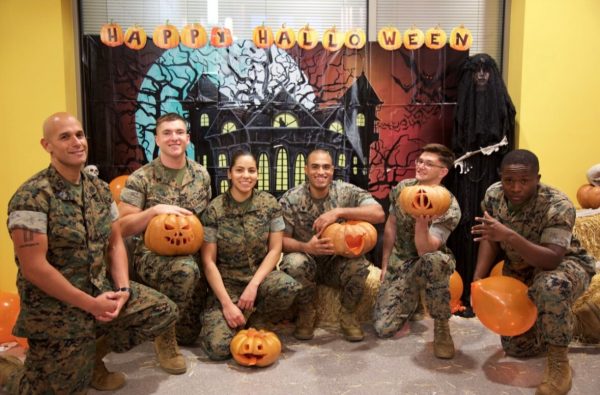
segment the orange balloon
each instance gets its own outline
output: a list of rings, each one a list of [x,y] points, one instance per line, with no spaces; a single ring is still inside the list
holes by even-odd
[[[109,184],[110,189],[113,197],[113,199],[117,204],[120,202],[120,198],[121,190],[124,188],[128,175],[120,175],[122,176],[115,177]]]
[[[493,276],[473,282],[471,286],[472,309],[483,325],[497,334],[505,336],[516,336],[526,332],[535,324],[537,317],[537,308],[529,298],[527,294],[528,288],[524,283],[514,278],[506,276]]]
[[[503,275],[502,272],[504,264],[504,261],[500,261],[493,267],[489,275],[490,277],[495,276],[501,276]]]
[[[20,309],[20,301],[19,297],[16,293],[2,292],[0,294],[0,343],[12,341],[16,340],[12,334],[12,330],[16,322]]]
[[[27,338],[15,337],[16,342],[22,347],[26,349],[29,348],[28,343],[28,342]]]
[[[454,271],[450,278],[449,282],[450,296],[450,302],[451,312],[454,313],[458,311],[464,311],[465,309],[461,302],[461,298],[463,291],[463,282],[461,277],[457,271]]]

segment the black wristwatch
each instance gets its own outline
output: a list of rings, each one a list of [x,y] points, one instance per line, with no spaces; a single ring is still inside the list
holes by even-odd
[[[133,294],[133,290],[129,287],[120,287],[122,288],[117,288],[113,291],[116,292],[127,292],[131,295],[130,296]]]

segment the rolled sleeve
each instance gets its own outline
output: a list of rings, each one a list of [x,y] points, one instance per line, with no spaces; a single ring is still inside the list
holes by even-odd
[[[570,230],[565,229],[561,228],[546,228],[543,232],[540,239],[540,244],[552,244],[567,248],[570,246],[572,234]]]
[[[18,210],[10,213],[8,219],[8,227],[9,231],[16,229],[26,229],[34,232],[46,234],[47,232],[47,214],[42,212],[23,210]]]
[[[284,218],[280,216],[271,220],[270,225],[270,232],[277,232],[282,231],[287,229],[285,223],[283,219]]]
[[[217,241],[217,230],[216,228],[208,227],[204,227],[204,242],[211,243],[216,243]]]
[[[114,201],[111,203],[110,210],[111,219],[113,222],[118,220],[119,218],[119,212],[116,204]]]
[[[133,206],[143,209],[145,202],[145,195],[142,193],[129,188],[122,189],[120,199],[124,202]]]

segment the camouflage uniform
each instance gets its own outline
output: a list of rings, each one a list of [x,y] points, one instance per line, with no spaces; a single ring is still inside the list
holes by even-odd
[[[313,256],[303,253],[296,252],[285,254],[279,268],[301,283],[303,287],[297,299],[298,305],[311,304],[315,301],[317,283],[330,285],[342,289],[341,306],[350,312],[354,312],[363,294],[370,263],[364,256],[349,258],[338,256]],[[309,184],[305,183],[286,192],[280,199],[285,223],[285,233],[294,239],[303,242],[308,242],[314,235],[312,227],[315,220],[322,214],[338,207],[357,207],[367,205],[378,204],[369,192],[346,182],[335,180],[330,186],[329,193],[326,198],[318,200],[312,198],[309,189]]]
[[[503,274],[523,281],[529,288],[528,294],[538,308],[538,318],[536,323],[527,333],[513,337],[502,337],[502,344],[507,354],[520,357],[533,356],[545,352],[547,345],[568,346],[572,338],[573,317],[571,310],[572,304],[586,289],[594,272],[594,260],[582,249],[578,240],[572,234],[576,216],[574,207],[565,194],[547,185],[540,184],[536,195],[523,206],[514,210],[510,209],[504,196],[501,183],[497,182],[489,187],[482,203],[482,208],[499,221],[530,241],[536,244],[554,244],[567,249],[563,260],[555,270],[545,271],[529,265],[519,256],[517,252],[505,243],[499,243],[506,256],[504,263]]]
[[[166,295],[177,304],[179,311],[177,327],[177,340],[182,344],[189,344],[194,342],[200,330],[199,318],[201,314],[206,293],[206,284],[198,264],[200,255],[174,256],[160,256],[148,250],[144,243],[143,234],[135,237],[133,268],[136,275],[147,285]],[[144,210],[159,204],[168,204],[178,206],[189,210],[199,217],[211,199],[210,176],[204,167],[194,161],[187,159],[184,175],[180,186],[174,177],[161,162],[159,157],[130,175],[121,194],[121,201]]]
[[[10,394],[85,393],[91,380],[94,363],[96,337],[106,335],[111,351],[124,352],[141,343],[157,336],[176,320],[177,308],[168,298],[144,286],[131,282],[132,294],[118,317],[110,323],[99,323],[89,313],[51,297],[25,279],[20,270],[16,279],[21,301],[21,310],[13,332],[15,336],[28,338],[29,348],[24,368],[12,373],[6,388]],[[52,166],[35,175],[19,188],[9,203],[8,231],[20,228],[46,234],[48,238],[47,261],[76,287],[93,296],[114,289],[107,275],[106,257],[112,222],[117,219],[118,213],[107,184],[82,172],[80,187],[73,186],[64,180]]]
[[[390,256],[384,280],[380,288],[374,310],[374,326],[377,334],[382,337],[390,336],[396,333],[405,323],[417,306],[419,299],[419,289],[424,288],[425,292],[425,302],[431,318],[447,320],[451,315],[450,308],[449,279],[455,268],[455,259],[450,250],[445,244],[451,232],[458,224],[461,214],[457,200],[451,195],[451,205],[446,213],[432,221],[429,230],[431,234],[442,241],[442,246],[436,251],[419,256],[414,242],[415,219],[404,211],[397,203],[398,196],[403,188],[417,184],[417,179],[408,179],[400,182],[390,193],[390,215],[394,215],[396,219],[396,236],[393,248]]]
[[[233,303],[237,303],[239,298],[268,253],[268,241],[269,233],[283,231],[284,225],[281,215],[281,208],[273,196],[263,191],[255,190],[249,200],[241,204],[235,201],[228,192],[219,196],[212,201],[201,218],[205,228],[205,242],[217,244],[217,265],[225,287]],[[202,344],[210,359],[225,359],[230,356],[229,345],[237,330],[228,326],[223,314],[219,300],[211,293],[207,301],[207,307],[203,315],[203,324],[201,334]],[[255,304],[257,313],[263,316],[289,309],[301,287],[292,277],[278,271],[272,271],[265,278],[258,288]]]

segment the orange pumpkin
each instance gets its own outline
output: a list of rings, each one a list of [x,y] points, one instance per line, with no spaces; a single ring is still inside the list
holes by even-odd
[[[424,43],[424,36],[423,32],[419,29],[414,26],[407,30],[406,30],[403,36],[403,43],[404,47],[410,50],[416,50],[420,48]]]
[[[414,216],[422,216],[420,215],[431,216],[442,215],[447,211],[451,203],[451,197],[449,191],[442,186],[413,185],[403,188],[398,198],[398,202],[401,208],[407,213]]]
[[[600,186],[596,186],[591,184],[584,184],[578,189],[576,197],[578,201],[582,208],[596,209],[600,207]]]
[[[379,44],[383,49],[391,51],[398,49],[402,46],[402,34],[397,28],[393,27],[385,27],[380,29],[378,33],[377,38]]]
[[[284,23],[281,28],[276,32],[274,41],[277,47],[284,49],[289,49],[293,47],[296,43],[296,37],[295,33],[293,29],[288,27]]]
[[[179,45],[179,32],[175,26],[171,25],[167,21],[165,25],[160,25],[154,30],[153,37],[153,41],[156,46],[163,49],[170,49],[175,47]]]
[[[128,48],[136,50],[140,50],[144,48],[147,41],[147,37],[146,33],[143,28],[137,25],[128,28],[125,34],[124,39],[124,43]]]
[[[359,28],[348,30],[345,34],[344,44],[347,48],[354,49],[360,49],[364,47],[366,43],[366,36],[364,31]]]
[[[119,46],[123,44],[123,32],[121,26],[115,23],[111,22],[102,26],[100,34],[101,42],[110,47],[115,47]]]
[[[121,192],[125,185],[125,183],[128,177],[128,175],[122,175],[116,177],[112,180],[110,181],[109,186],[110,189],[112,194],[113,200],[118,204],[120,201],[120,196]]]
[[[447,40],[447,36],[444,30],[441,29],[438,24],[438,26],[428,29],[425,34],[425,44],[428,48],[437,50],[443,48],[446,44]]]
[[[463,283],[462,279],[460,275],[457,271],[454,271],[449,280],[450,302],[451,313],[454,313],[458,311],[464,311],[466,308],[462,305],[461,298],[463,291]]]
[[[220,48],[228,47],[232,45],[233,41],[231,30],[225,27],[213,27],[211,30],[210,42],[213,47]]]
[[[490,272],[489,277],[497,276],[501,276],[503,275],[503,271],[504,261],[502,260],[494,265],[494,266]]]
[[[469,50],[472,44],[473,39],[470,30],[465,27],[461,24],[460,26],[453,29],[450,34],[449,43],[451,48],[460,51],[465,51]]]
[[[336,51],[342,48],[344,44],[344,34],[340,31],[334,26],[332,28],[328,29],[323,33],[322,44],[325,49],[332,52]]]
[[[253,36],[252,34],[254,44],[259,48],[265,49],[270,47],[273,43],[274,38],[273,36],[272,29],[263,25],[265,24],[255,27],[253,30]]]
[[[348,221],[344,223],[334,223],[328,226],[322,233],[322,238],[330,238],[334,246],[334,254],[351,258],[363,255],[375,247],[377,240],[377,231],[373,225],[364,221]]]
[[[180,38],[182,44],[190,48],[200,48],[205,46],[207,42],[207,34],[204,28],[201,24],[197,23],[191,23],[184,26],[181,32]]]
[[[312,49],[316,47],[318,43],[318,35],[315,29],[311,28],[308,24],[299,29],[297,40],[298,45],[303,49],[308,50]]]
[[[281,352],[281,342],[275,333],[263,330],[257,330],[253,328],[239,331],[233,338],[230,344],[230,350],[235,361],[244,366],[253,366],[264,367],[270,365],[277,360]]]
[[[158,255],[169,256],[195,254],[202,245],[204,234],[203,228],[199,220],[195,215],[181,216],[173,214],[161,214],[154,217],[149,223],[145,231],[144,240],[146,247]]]

